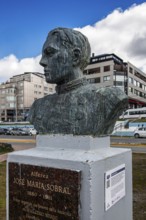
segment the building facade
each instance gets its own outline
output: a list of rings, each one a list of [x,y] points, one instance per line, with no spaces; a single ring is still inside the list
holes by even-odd
[[[129,108],[135,108],[142,107],[146,106],[146,74],[145,74],[139,69],[129,62],[125,62],[120,58],[114,54],[105,54],[97,56],[93,54],[91,58],[90,57],[90,62],[89,64],[84,71],[84,74],[90,83],[97,83],[99,88],[100,87],[115,86],[120,88],[121,89],[128,95],[129,101]]]
[[[0,84],[0,121],[18,121],[25,120],[25,119],[32,104],[35,100],[49,94],[53,94],[55,91],[55,85],[46,83],[45,79],[43,74],[35,72],[26,72],[26,73],[19,75],[14,76],[7,82]]]

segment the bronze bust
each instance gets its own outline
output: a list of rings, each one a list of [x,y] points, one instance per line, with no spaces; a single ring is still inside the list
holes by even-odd
[[[89,84],[87,80],[83,76],[83,71],[90,59],[90,45],[87,38],[79,32],[68,28],[56,28],[49,33],[43,47],[42,56],[40,63],[44,68],[46,82],[56,84],[56,93],[52,95],[48,95],[35,101],[31,107],[28,119],[41,134],[64,134],[83,135],[102,136],[111,134],[116,121],[118,118],[127,107],[128,101],[127,97],[123,91],[115,87],[98,88],[97,84]]]

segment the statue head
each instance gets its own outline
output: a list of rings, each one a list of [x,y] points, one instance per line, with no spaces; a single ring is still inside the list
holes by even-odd
[[[42,53],[42,57],[40,61],[40,65],[44,66],[44,71],[47,83],[55,83],[59,85],[63,84],[65,83],[82,77],[84,68],[86,67],[89,61],[90,57],[90,45],[87,38],[81,33],[72,29],[66,28],[56,28],[49,32],[49,33],[43,47]]]

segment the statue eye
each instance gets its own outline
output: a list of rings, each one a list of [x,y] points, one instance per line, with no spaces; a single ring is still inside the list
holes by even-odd
[[[49,48],[46,48],[44,52],[46,53],[44,54],[51,56],[55,54],[57,50],[53,48],[47,47]]]

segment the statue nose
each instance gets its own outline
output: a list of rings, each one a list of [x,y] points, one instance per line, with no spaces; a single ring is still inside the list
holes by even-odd
[[[43,57],[42,57],[39,63],[41,66],[45,67],[47,64],[47,62],[45,58]]]

